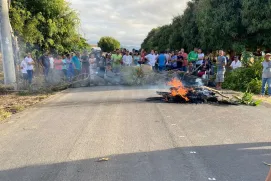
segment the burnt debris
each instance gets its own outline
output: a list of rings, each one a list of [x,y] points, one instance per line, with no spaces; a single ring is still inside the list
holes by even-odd
[[[161,101],[169,103],[184,103],[182,104],[189,103],[199,104],[206,103],[215,103],[233,105],[238,105],[237,103],[230,101],[230,99],[229,98],[218,91],[208,87],[204,86],[184,86],[184,85],[179,79],[175,78],[168,82],[168,83],[171,87],[169,92],[158,92],[156,93],[162,97],[156,97],[148,98],[147,101]],[[226,100],[224,99],[222,98],[226,98]]]

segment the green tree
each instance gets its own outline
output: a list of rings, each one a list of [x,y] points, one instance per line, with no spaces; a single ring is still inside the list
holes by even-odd
[[[222,49],[230,50],[237,47],[244,43],[245,38],[245,34],[243,26],[242,27],[240,12],[241,14],[241,6],[240,1],[224,0],[201,0],[198,4],[196,16],[199,29],[200,40],[200,44],[203,48],[207,49],[211,47],[213,50]]]
[[[152,29],[142,44],[142,48],[149,49],[163,49],[166,47],[173,49],[185,48],[187,51],[191,50],[195,47],[200,47],[206,50],[212,51],[220,49],[230,50],[239,53],[243,52],[245,50],[255,51],[258,47],[262,49],[270,49],[271,33],[271,10],[271,0],[192,0],[188,2],[187,7],[182,15],[174,16],[172,23],[168,25]]]
[[[147,51],[151,51],[149,50],[154,49],[153,43],[154,39],[154,37],[156,33],[158,30],[158,28],[155,28],[153,29],[149,32],[147,36],[144,40],[141,46],[141,48],[146,50]]]
[[[107,37],[101,37],[98,43],[98,46],[105,52],[110,52],[120,48],[120,42],[112,37],[111,37],[105,36]]]
[[[180,32],[182,37],[183,37],[183,41],[182,43],[183,45],[188,51],[193,49],[194,47],[198,47],[200,46],[199,42],[201,37],[199,35],[198,25],[197,25],[196,21],[197,5],[199,1],[200,0],[191,0],[193,1],[189,1],[187,5],[188,5],[187,8],[182,16],[182,28]]]
[[[169,40],[171,33],[172,35],[172,30],[171,25],[164,25],[164,26],[153,29],[148,35],[147,37],[142,44],[141,47],[146,50],[149,51],[152,49],[160,51],[165,50],[169,48]]]
[[[15,33],[19,38],[20,41],[25,43],[28,49],[32,50],[43,51],[50,51],[60,53],[71,51],[78,47],[84,49],[89,47],[85,39],[84,40],[78,32],[78,26],[80,22],[77,13],[71,9],[69,4],[64,0],[13,0],[11,4],[10,13],[11,24],[13,28]],[[81,43],[80,47],[76,44]]]
[[[255,49],[258,47],[260,47],[264,49],[270,48],[271,36],[271,10],[270,12],[271,6],[271,1],[269,0],[242,0],[242,9],[241,13],[242,17],[242,23],[245,27],[246,32],[247,36],[246,47],[250,48]]]
[[[173,21],[171,25],[172,32],[169,39],[169,46],[170,48],[175,50],[178,49],[184,48],[183,42],[184,40],[182,33],[181,35],[181,31],[182,31],[184,27],[183,28],[183,23],[182,23],[183,21],[182,16],[177,16],[173,18]]]

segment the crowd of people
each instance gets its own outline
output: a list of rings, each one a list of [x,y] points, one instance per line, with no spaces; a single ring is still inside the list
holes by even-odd
[[[60,77],[71,82],[74,78],[85,78],[89,77],[93,79],[97,74],[109,77],[113,75],[119,75],[122,67],[131,66],[137,66],[148,65],[153,71],[160,72],[171,70],[177,70],[193,74],[200,77],[206,78],[206,74],[214,74],[214,64],[219,70],[217,75],[218,88],[222,88],[219,83],[224,81],[224,69],[227,63],[227,59],[224,55],[223,51],[220,51],[220,55],[217,59],[217,64],[214,63],[210,56],[206,56],[201,49],[196,48],[188,54],[183,48],[181,50],[171,51],[163,51],[159,52],[152,50],[148,53],[143,49],[140,51],[134,49],[131,51],[124,49],[118,49],[113,52],[105,53],[92,51],[91,53],[85,52],[81,55],[78,53],[73,53],[62,55],[63,56],[58,55],[54,56],[46,52],[36,61],[33,60],[30,52],[21,63],[20,69],[21,67],[22,77],[30,84],[32,83],[34,66],[36,63],[42,67],[44,76],[46,81]],[[241,63],[236,56],[230,67],[234,69],[241,67]]]
[[[81,55],[78,53],[71,53],[60,56],[58,55],[54,56],[48,53],[46,53],[39,58],[38,61],[34,61],[30,53],[25,58],[21,63],[20,69],[21,67],[22,76],[30,85],[32,82],[34,65],[39,64],[43,69],[43,73],[46,81],[49,81],[57,76],[58,78],[62,78],[68,81],[72,81],[76,78],[80,78],[84,79],[88,77],[93,80],[97,75],[110,81],[114,80],[114,77],[120,75],[122,67],[137,66],[148,65],[153,71],[160,72],[171,70],[181,71],[200,77],[204,79],[209,78],[209,75],[216,75],[216,88],[220,90],[224,81],[224,79],[226,68],[232,70],[242,67],[242,64],[238,56],[234,56],[230,61],[223,50],[219,50],[219,56],[214,58],[211,54],[207,55],[199,48],[194,48],[194,50],[187,54],[183,48],[181,50],[171,51],[163,51],[159,52],[152,50],[148,53],[143,49],[140,51],[134,49],[130,51],[126,49],[118,49],[112,52],[105,53],[92,51],[91,53],[85,52]],[[265,84],[271,85],[271,80],[268,73],[263,73],[263,83],[262,94],[265,89]],[[268,63],[271,55],[267,54],[266,56],[266,60],[263,64],[264,69],[269,69],[270,63]],[[269,86],[269,93],[271,96],[271,86]]]

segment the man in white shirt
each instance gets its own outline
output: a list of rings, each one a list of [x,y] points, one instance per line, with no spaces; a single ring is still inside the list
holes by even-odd
[[[144,57],[148,60],[148,65],[152,66],[153,70],[155,70],[156,56],[154,52],[154,50],[152,50],[151,53]]]
[[[123,57],[123,62],[124,66],[131,66],[131,65],[133,61],[132,57],[133,56],[129,55],[129,51],[126,51],[126,53]]]
[[[20,65],[21,72],[22,74],[22,78],[23,78],[25,85],[26,83],[26,82],[28,79],[27,68],[27,64],[25,60],[26,59],[22,60],[21,64]]]
[[[233,60],[230,66],[233,70],[238,68],[242,67],[242,64],[240,60],[239,62],[238,56],[235,56],[234,58],[234,62]]]
[[[26,65],[27,63],[27,67],[28,81],[30,85],[32,82],[33,76],[34,62],[30,53],[28,53],[27,57],[25,59]]]
[[[54,69],[54,59],[52,55],[50,53],[49,57],[50,63],[50,69]]]

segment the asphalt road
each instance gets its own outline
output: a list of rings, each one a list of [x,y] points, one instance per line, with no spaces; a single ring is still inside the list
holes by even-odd
[[[147,97],[155,96],[156,87],[149,88],[97,87],[94,88],[71,89],[56,95],[36,106],[14,116],[5,123],[0,125],[0,181],[7,181],[206,181],[210,180],[225,181],[264,181],[269,168],[261,162],[271,162],[271,109],[263,106],[258,107],[236,106],[196,105],[171,104],[156,102],[144,102]],[[108,161],[96,162],[101,158],[108,158]]]

